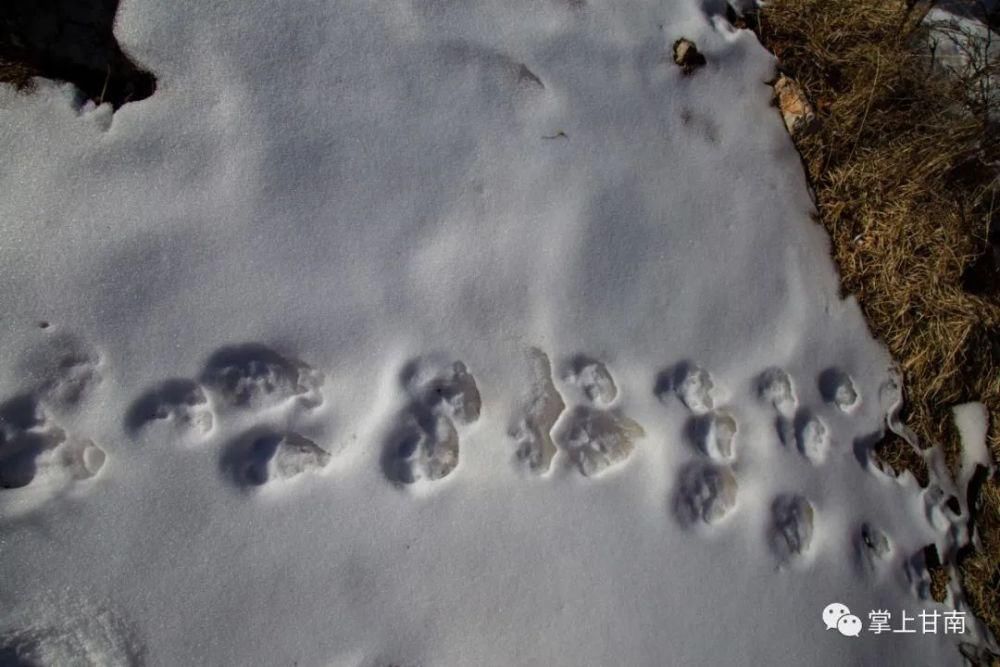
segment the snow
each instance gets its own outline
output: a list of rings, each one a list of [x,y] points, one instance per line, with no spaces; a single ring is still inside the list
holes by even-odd
[[[0,88],[0,201],[3,337],[0,346],[4,471],[66,459],[61,471],[0,492],[0,657],[26,657],[53,664],[564,665],[958,663],[957,643],[985,641],[970,615],[967,635],[842,635],[822,622],[829,603],[845,604],[867,625],[867,610],[965,609],[956,588],[944,605],[930,601],[920,550],[931,542],[947,553],[956,532],[942,493],[881,472],[868,453],[898,409],[890,358],[868,331],[855,301],[841,298],[825,235],[810,219],[812,206],[797,155],[770,100],[774,61],[753,38],[693,1],[518,0],[265,3],[127,0],[120,9],[117,38],[159,80],[156,95],[116,111],[79,105],[72,86],[42,82],[31,97]],[[671,45],[682,36],[694,41],[708,63],[687,76],[672,62]]]
[[[962,445],[961,458],[958,474],[960,487],[964,490],[975,473],[977,466],[982,466],[991,471],[994,467],[986,441],[988,426],[988,412],[984,404],[977,402],[970,402],[954,406],[952,410],[955,423],[960,435]]]
[[[985,75],[1000,53],[1000,42],[996,38],[996,32],[988,27],[982,18],[982,13],[994,11],[996,7],[996,0],[991,0],[975,4],[945,2],[929,11],[924,19],[930,27],[929,46],[936,66],[950,75],[981,82],[976,84],[977,93],[984,98],[976,103],[988,104],[987,109],[992,110],[998,107],[998,83],[994,74]]]

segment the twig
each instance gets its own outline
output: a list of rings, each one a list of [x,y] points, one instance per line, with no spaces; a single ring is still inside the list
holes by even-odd
[[[847,161],[849,163],[855,152],[866,122],[874,96],[875,89],[876,89],[880,71],[880,54],[876,50],[876,70],[873,81],[872,87],[861,122],[859,129]]]
[[[103,105],[105,95],[107,90],[108,83],[110,78],[110,63],[107,66],[107,72],[102,89],[101,93],[98,100],[98,106]]]

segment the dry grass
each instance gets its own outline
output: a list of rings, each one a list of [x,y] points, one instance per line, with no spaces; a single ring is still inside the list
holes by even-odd
[[[951,406],[970,400],[986,404],[992,425],[987,438],[995,459],[1000,455],[1000,286],[990,253],[1000,231],[1000,138],[998,96],[987,87],[1000,79],[1000,61],[979,42],[968,42],[975,67],[946,74],[932,50],[925,4],[863,0],[772,0],[746,21],[779,60],[782,71],[797,80],[814,103],[821,122],[816,132],[795,139],[817,199],[818,218],[830,233],[844,291],[856,295],[872,329],[901,364],[907,395],[907,421],[925,446],[940,442],[954,471],[961,445],[952,421]],[[984,549],[959,563],[968,597],[976,612],[1000,638],[1000,492],[995,478],[983,486],[979,527]],[[888,440],[879,449],[880,456],[894,467],[910,469],[926,480],[923,461],[904,441]]]
[[[26,65],[18,62],[12,62],[0,57],[0,84],[9,84],[15,86],[18,90],[27,91],[31,90],[32,86],[32,77],[38,74],[37,72]]]
[[[967,595],[972,606],[993,630],[995,637],[998,633],[997,629],[1000,624],[1000,481],[995,478],[985,483],[980,496],[980,511],[977,520],[979,533],[983,543],[983,548],[964,559],[961,566]],[[1000,664],[999,660],[993,664]]]

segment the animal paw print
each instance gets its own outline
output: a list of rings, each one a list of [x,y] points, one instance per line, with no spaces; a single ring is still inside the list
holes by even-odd
[[[246,344],[221,348],[209,358],[201,378],[202,384],[217,397],[223,405],[238,408],[265,409],[293,400],[308,408],[317,407],[323,400],[320,388],[324,379],[322,374],[300,360],[287,358],[274,350],[259,344]]]
[[[527,354],[532,376],[532,386],[521,414],[508,433],[516,442],[515,459],[535,474],[545,474],[550,468],[551,462],[557,450],[551,434],[556,422],[567,406],[553,383],[551,363],[547,355],[537,348],[531,348]]]
[[[220,348],[210,356],[201,375],[200,382],[185,378],[176,378],[164,381],[148,390],[133,403],[125,416],[125,428],[133,436],[150,429],[194,440],[202,439],[211,433],[217,421],[216,409],[263,411],[277,407],[295,405],[307,408],[319,406],[324,400],[320,389],[325,376],[304,362],[289,358],[261,344],[252,343]]]
[[[436,376],[423,388],[419,388],[416,393],[421,396],[425,406],[433,412],[437,410],[455,422],[464,425],[470,424],[478,420],[481,410],[481,397],[474,378],[468,371],[464,363],[456,360],[452,365],[450,370]]]
[[[571,385],[576,386],[591,403],[605,407],[609,405],[616,399],[618,391],[615,381],[604,363],[582,355],[578,355],[571,360],[563,376],[564,381]]]
[[[865,522],[861,526],[856,539],[856,543],[861,569],[865,571],[873,571],[880,563],[885,562],[892,552],[892,545],[887,535],[872,524]]]
[[[146,393],[134,403],[127,418],[127,425],[130,431],[137,432],[157,424],[168,425],[182,433],[203,436],[212,430],[215,419],[205,392],[199,384],[187,379],[176,379],[163,382]]]
[[[679,472],[673,502],[675,514],[682,525],[689,527],[699,523],[716,524],[736,506],[738,483],[730,464],[736,458],[736,439],[739,428],[737,420],[729,410],[716,406],[718,390],[714,379],[708,371],[687,361],[661,374],[657,391],[661,400],[666,400],[672,393],[692,413],[685,428],[685,434],[698,453],[711,461],[694,461]]]
[[[771,522],[769,530],[770,545],[780,564],[788,564],[803,556],[810,548],[813,536],[815,512],[811,502],[799,495],[781,495],[774,500],[771,510]]]
[[[422,480],[431,481],[440,480],[453,472],[459,461],[459,437],[454,425],[447,417],[435,415],[424,415],[418,416],[414,414],[407,419],[401,430],[392,440],[383,461],[383,469],[386,476],[390,481],[403,484],[412,484]]]
[[[735,456],[735,444],[738,428],[738,424],[733,415],[726,410],[721,409],[712,411],[706,414],[691,417],[686,428],[686,435],[698,451],[712,459],[719,461],[732,461]]]
[[[403,384],[410,396],[411,401],[400,420],[400,426],[387,443],[383,454],[382,469],[388,480],[400,484],[411,484],[421,481],[437,481],[451,474],[458,465],[460,452],[460,437],[457,427],[467,427],[479,419],[482,402],[476,381],[463,362],[457,360],[445,368],[424,359],[410,364],[403,374]]]
[[[105,452],[91,441],[68,434],[47,416],[43,408],[34,396],[26,395],[9,400],[0,407],[0,489],[19,489],[25,487],[59,490],[75,482],[92,478],[101,470],[107,458]]]
[[[758,394],[761,400],[772,405],[780,415],[790,419],[798,405],[797,395],[792,380],[786,371],[777,367],[773,367],[766,370],[758,377],[757,384]]]
[[[625,461],[633,451],[637,440],[645,435],[644,429],[635,421],[608,407],[609,403],[619,394],[612,376],[604,364],[582,356],[577,356],[571,363],[566,379],[580,388],[585,403],[576,406],[569,414],[556,439],[557,446],[566,452],[570,461],[584,476],[591,477]]]
[[[684,468],[680,474],[674,501],[675,512],[682,525],[691,526],[699,522],[710,525],[718,522],[732,510],[736,503],[738,486],[735,476],[728,466],[721,466],[702,461],[695,461]]]
[[[237,485],[244,488],[281,486],[305,474],[320,472],[331,461],[331,454],[311,440],[293,432],[280,432],[257,429],[246,434],[234,442],[223,457],[222,464]]]
[[[666,400],[671,393],[694,415],[701,415],[709,412],[715,407],[717,388],[713,378],[709,372],[702,368],[689,362],[682,362],[670,370],[661,373],[657,389],[657,394],[661,400]]]
[[[646,435],[641,426],[633,420],[610,411],[596,409],[589,406],[577,406],[570,415],[568,425],[559,439],[559,444],[567,453],[570,460],[584,476],[590,477],[598,474],[609,468],[625,461],[631,454],[635,446],[634,441]]]
[[[830,445],[829,431],[824,421],[807,410],[800,410],[795,419],[794,426],[796,444],[799,452],[814,464],[821,464],[826,460]]]
[[[791,377],[781,368],[773,367],[764,371],[758,378],[758,395],[761,400],[772,405],[777,413],[775,427],[780,440],[785,446],[794,447],[803,456],[815,465],[822,464],[827,458],[831,443],[829,431],[826,422],[807,408],[800,406]]]
[[[857,408],[860,403],[860,396],[851,377],[845,372],[836,368],[828,368],[821,373],[818,380],[820,392],[825,401],[834,405],[843,412],[848,413]]]

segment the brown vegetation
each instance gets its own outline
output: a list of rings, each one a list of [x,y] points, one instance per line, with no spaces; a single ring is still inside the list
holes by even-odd
[[[1000,453],[1000,172],[1000,48],[989,30],[974,34],[955,26],[936,28],[926,15],[931,5],[911,2],[855,0],[772,0],[744,21],[778,58],[781,72],[798,82],[816,108],[817,128],[794,137],[815,194],[819,219],[829,232],[844,291],[856,296],[875,335],[884,341],[903,371],[907,404],[906,421],[925,447],[940,443],[954,472],[961,444],[952,420],[951,407],[966,401],[984,402],[992,422],[987,439],[995,460]],[[965,550],[958,565],[970,604],[996,635],[1000,637],[1000,482],[995,475],[981,486],[975,504],[979,507],[977,525],[983,550]],[[910,469],[923,481],[928,477],[922,457],[900,438],[889,438],[877,449],[881,459],[898,469]],[[958,45],[960,57],[942,58],[943,45]]]

